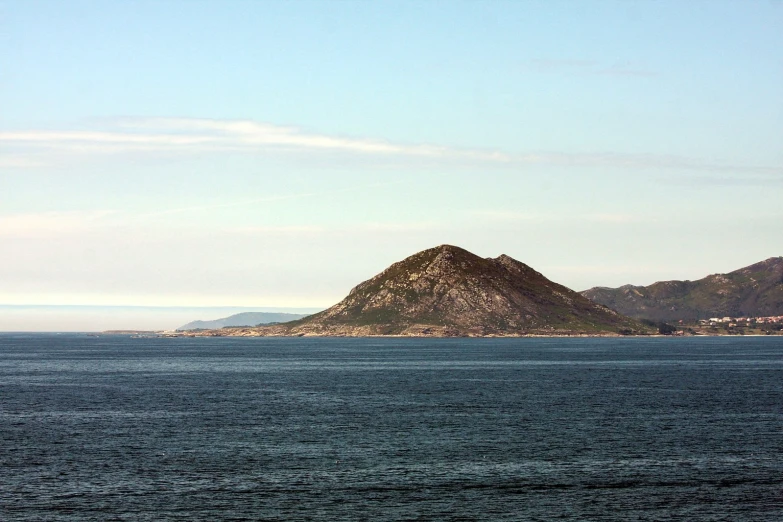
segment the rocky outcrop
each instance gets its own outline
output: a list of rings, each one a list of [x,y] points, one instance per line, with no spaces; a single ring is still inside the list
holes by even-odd
[[[345,299],[325,311],[286,324],[255,328],[209,331],[203,335],[290,335],[357,336],[382,335],[437,336],[581,335],[588,334],[648,333],[646,327],[549,280],[530,267],[505,255],[495,258],[482,258],[456,246],[442,245],[418,253],[392,265],[379,274],[355,287]]]
[[[714,317],[783,316],[783,257],[774,257],[726,274],[714,274],[696,281],[665,281],[646,286],[636,286],[628,285],[617,288],[596,287],[581,292],[585,297],[631,317],[662,321],[692,321]]]

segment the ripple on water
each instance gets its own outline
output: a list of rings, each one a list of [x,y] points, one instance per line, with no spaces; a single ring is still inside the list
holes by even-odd
[[[570,339],[427,340],[409,339],[103,339],[98,342],[78,336],[0,336],[0,520],[431,519],[532,520],[783,520],[783,431],[783,345],[780,340]]]

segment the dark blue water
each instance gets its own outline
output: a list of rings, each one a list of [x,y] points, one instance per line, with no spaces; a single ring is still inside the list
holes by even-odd
[[[601,520],[676,520],[783,521],[783,338],[418,340],[376,339],[138,339],[73,335],[4,335],[0,335],[0,520]]]

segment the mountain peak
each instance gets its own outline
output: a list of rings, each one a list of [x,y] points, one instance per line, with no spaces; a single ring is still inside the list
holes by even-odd
[[[462,248],[447,244],[443,244],[433,248],[425,250],[407,258],[400,262],[406,262],[415,260],[420,256],[427,258],[431,258],[431,264],[447,264],[465,262],[475,262],[481,258]]]
[[[506,255],[495,258],[482,258],[460,247],[445,244],[419,252],[393,264],[377,275],[353,288],[345,299],[327,310],[292,324],[285,334],[355,335],[396,334],[411,335],[434,328],[439,332],[450,335],[516,335],[530,333],[616,332],[620,329],[640,331],[642,326],[586,299],[577,293],[553,282],[526,265]]]
[[[448,252],[452,253],[456,253],[472,255],[471,253],[464,249],[453,245],[447,244],[441,244],[441,245],[422,251],[426,252],[430,250],[436,251],[442,253]]]

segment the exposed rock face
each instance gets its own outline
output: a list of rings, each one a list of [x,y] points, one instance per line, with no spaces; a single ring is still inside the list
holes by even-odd
[[[494,259],[484,259],[455,246],[443,245],[416,254],[391,266],[373,278],[356,286],[343,301],[320,313],[287,324],[233,331],[238,335],[341,335],[354,336],[377,335],[460,336],[547,334],[615,334],[619,331],[640,333],[646,331],[644,326],[605,307],[594,303],[574,291],[553,282],[523,263],[504,255]]]
[[[596,287],[581,292],[585,297],[632,317],[666,321],[707,319],[711,317],[775,316],[783,314],[783,257],[774,257],[727,274],[714,274],[696,281],[671,281],[657,282],[646,287],[628,285],[617,288]]]

